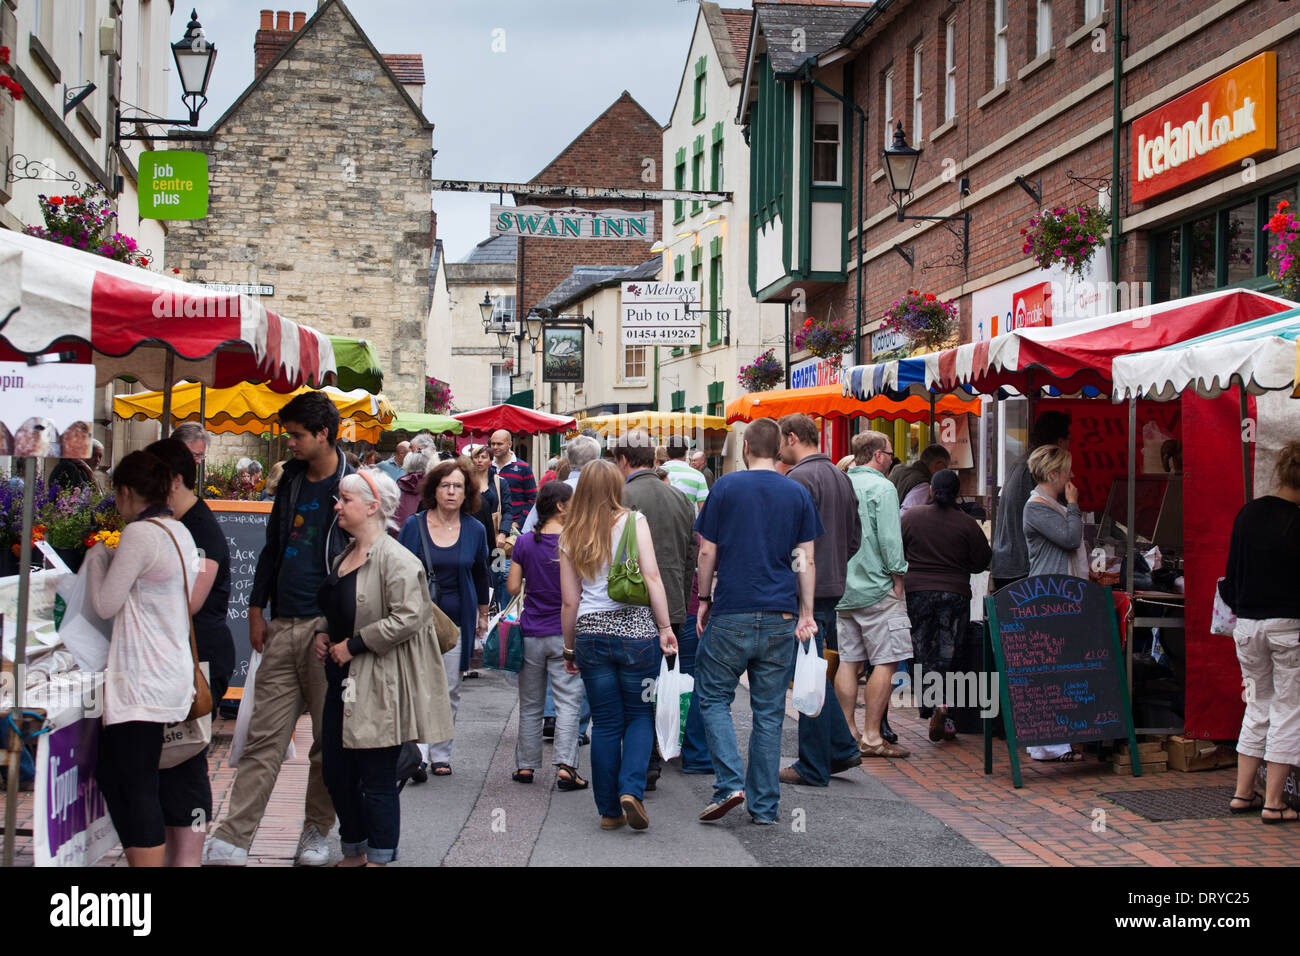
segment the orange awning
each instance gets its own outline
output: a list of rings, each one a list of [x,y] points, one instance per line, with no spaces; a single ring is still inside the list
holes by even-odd
[[[899,402],[879,395],[864,401],[843,394],[842,385],[836,384],[797,389],[777,390],[749,393],[729,403],[726,410],[726,421],[730,423],[751,421],[756,418],[779,418],[787,414],[800,413],[832,419],[857,417],[899,419],[914,423],[929,421],[931,403],[923,396],[909,396]],[[942,395],[935,398],[935,415],[968,413],[979,415],[982,409],[978,396],[967,400],[954,395]]]

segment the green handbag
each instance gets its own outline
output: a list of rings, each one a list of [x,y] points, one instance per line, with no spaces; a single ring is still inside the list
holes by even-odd
[[[639,567],[636,528],[637,511],[631,510],[628,515],[624,530],[615,553],[612,557],[607,586],[609,597],[619,603],[646,607],[650,605],[648,587]]]

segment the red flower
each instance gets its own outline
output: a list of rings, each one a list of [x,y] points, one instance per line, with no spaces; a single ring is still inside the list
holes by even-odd
[[[1289,224],[1290,216],[1279,211],[1271,217],[1268,224],[1269,230],[1275,234],[1279,234],[1286,230]]]
[[[50,197],[48,201],[51,205],[58,206],[62,205],[64,201],[63,197],[54,196],[56,197]]]
[[[179,274],[181,270],[178,268],[173,268],[172,271],[175,274]]]
[[[10,61],[10,49],[6,46],[0,46],[0,64],[8,64]]]
[[[807,328],[811,327],[813,323],[813,319],[810,317],[805,320],[802,328]]]
[[[936,300],[936,296],[931,293],[926,293],[924,296],[924,300],[932,302]]]
[[[1289,207],[1290,204],[1289,201],[1284,200],[1278,203],[1278,211],[1281,211]]]
[[[1021,235],[1026,235],[1027,233],[1027,229],[1023,228],[1019,231]]]

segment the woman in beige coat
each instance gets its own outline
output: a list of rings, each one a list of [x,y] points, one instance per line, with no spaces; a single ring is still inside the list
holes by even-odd
[[[383,865],[397,858],[399,815],[396,770],[400,746],[407,741],[450,739],[453,725],[439,639],[446,630],[453,636],[457,629],[431,603],[422,564],[410,552],[384,532],[397,508],[399,493],[395,482],[378,470],[367,469],[339,481],[338,525],[354,537],[320,590],[321,603],[330,630],[316,634],[316,654],[325,666],[328,685],[323,717],[323,774],[339,819],[344,866]]]

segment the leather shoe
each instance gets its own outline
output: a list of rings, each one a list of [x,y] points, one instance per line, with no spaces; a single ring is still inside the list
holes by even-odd
[[[793,785],[812,786],[805,778],[803,778],[792,766],[780,769],[778,776],[780,783]]]
[[[542,735],[543,739],[552,740],[555,735],[555,730],[556,718],[552,716],[550,717],[544,717],[543,722]]]
[[[898,740],[898,736],[889,725],[887,717],[881,719],[880,728],[880,734],[885,741],[891,744],[896,744]]]
[[[833,775],[861,766],[862,760],[861,754],[859,753],[844,759],[831,761],[830,772]]]

